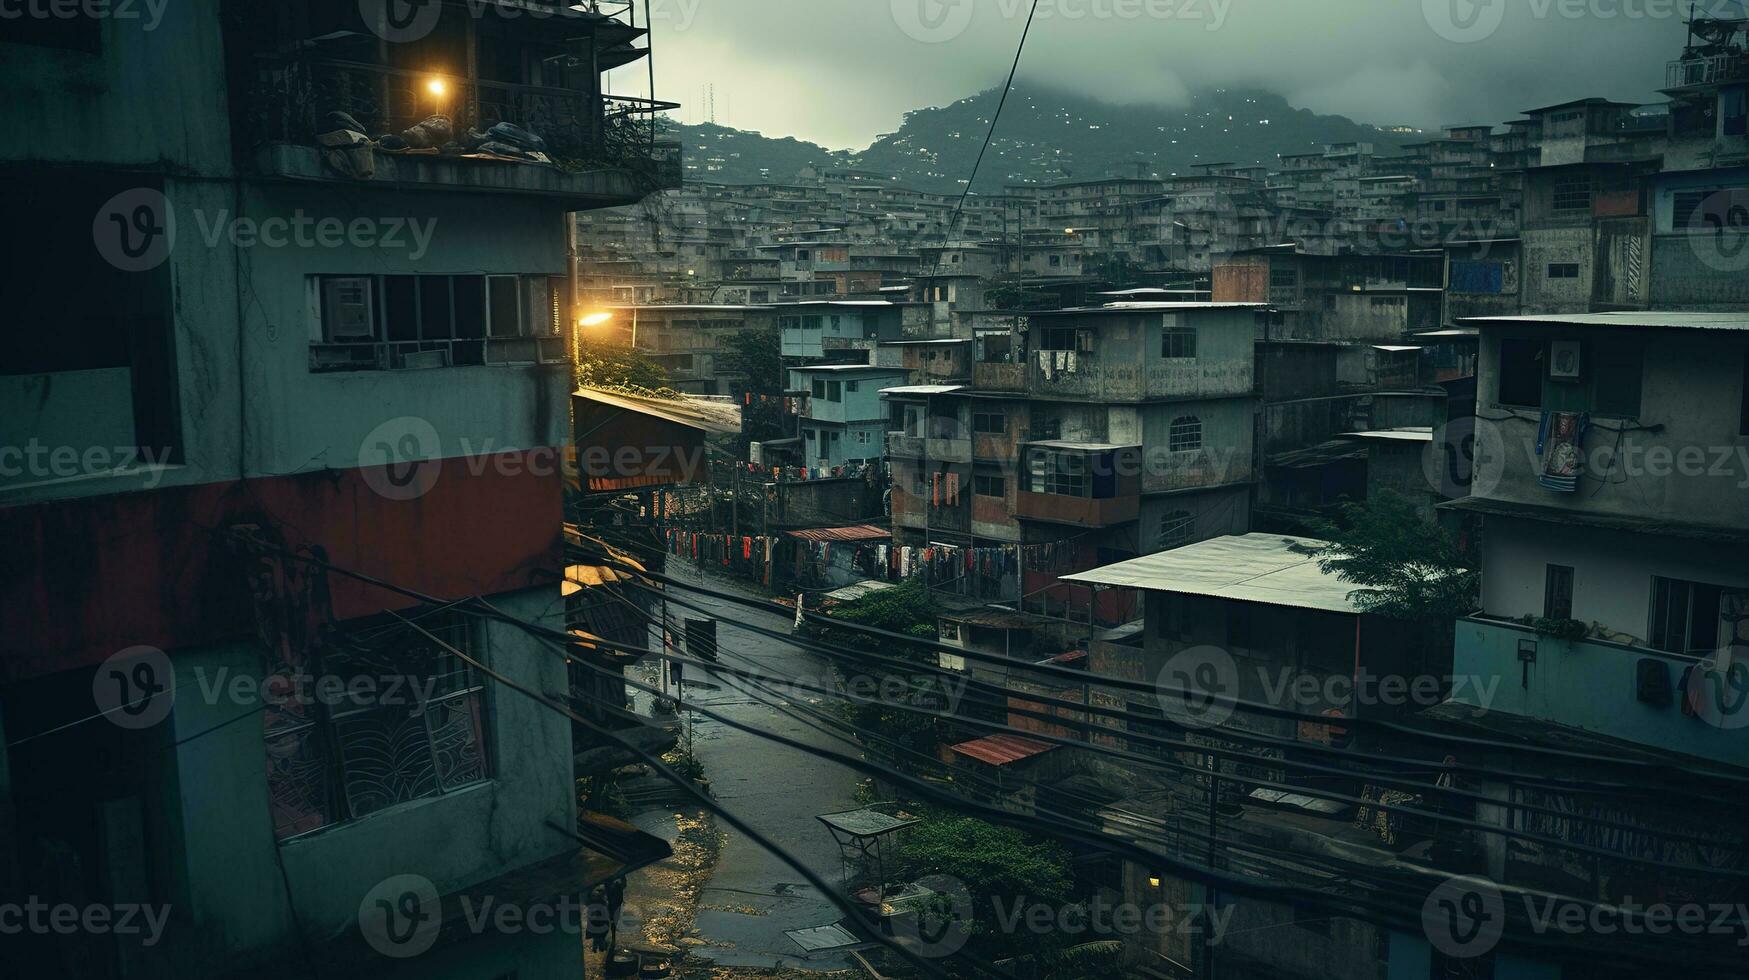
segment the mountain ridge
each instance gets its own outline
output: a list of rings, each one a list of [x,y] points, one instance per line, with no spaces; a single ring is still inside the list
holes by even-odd
[[[1210,89],[1192,94],[1184,106],[1164,106],[1112,103],[1050,87],[1017,85],[1011,94],[974,190],[991,194],[1007,184],[1123,176],[1162,177],[1193,172],[1193,167],[1217,162],[1275,167],[1277,153],[1313,152],[1329,143],[1370,142],[1382,156],[1427,137],[1426,133],[1389,130],[1292,106],[1281,94],[1251,89]],[[778,137],[706,123],[690,125],[663,120],[664,137],[681,141],[689,179],[730,183],[789,182],[804,168],[865,170],[888,176],[899,186],[939,193],[959,193],[983,141],[1001,90],[993,88],[942,106],[907,111],[897,131],[880,135],[863,151],[833,150],[792,137]]]

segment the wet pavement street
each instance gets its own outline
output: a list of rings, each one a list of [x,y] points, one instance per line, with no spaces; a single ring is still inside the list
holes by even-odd
[[[784,932],[829,924],[843,918],[838,909],[785,863],[717,818],[721,846],[709,875],[694,870],[697,909],[692,928],[675,940],[691,958],[722,967],[764,969],[784,967],[823,972],[844,970],[855,966],[845,953],[805,953]],[[828,881],[839,882],[842,869],[838,848],[815,815],[854,808],[858,774],[843,766],[693,714],[690,721],[694,751],[719,802],[748,821]],[[708,616],[719,619],[718,641],[723,663],[818,685],[826,674],[823,658],[733,627],[739,621],[788,632],[790,620],[678,589],[671,594],[702,606],[703,612],[670,604],[670,620]],[[687,676],[685,698],[745,724],[782,734],[807,745],[847,751],[846,744],[762,702],[733,680]],[[633,876],[627,907],[655,921],[668,921],[663,909],[692,898],[684,867],[674,874]],[[674,841],[677,829],[697,821],[694,810],[670,807],[652,810],[633,819],[640,827]],[[672,561],[669,574],[723,591],[744,590],[738,583],[700,575],[694,567]],[[824,698],[797,695],[803,705],[820,709]]]

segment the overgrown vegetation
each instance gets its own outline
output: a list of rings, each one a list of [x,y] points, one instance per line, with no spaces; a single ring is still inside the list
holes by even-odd
[[[668,371],[657,361],[635,348],[625,345],[597,342],[580,344],[574,370],[575,382],[578,387],[587,387],[628,389],[655,397],[678,398],[680,394],[669,389]]]
[[[839,647],[875,653],[889,659],[916,665],[914,670],[870,662],[866,674],[844,678],[847,688],[865,693],[882,692],[872,703],[846,702],[846,719],[863,731],[879,733],[882,741],[866,743],[866,751],[907,772],[916,768],[917,756],[932,757],[944,734],[941,722],[907,709],[911,707],[943,712],[951,702],[942,686],[934,650],[928,646],[872,637],[858,630],[809,625],[810,635]],[[938,609],[924,584],[912,580],[832,609],[829,614],[835,620],[934,641]]]
[[[966,953],[984,962],[1022,956],[1049,957],[1077,940],[1058,929],[1034,930],[1025,927],[1024,911],[1037,905],[1058,911],[1076,903],[1070,854],[1058,844],[972,817],[942,812],[905,831],[896,850],[898,881],[910,881],[945,875],[964,885],[972,900]],[[1012,919],[1017,909],[1023,917]]]

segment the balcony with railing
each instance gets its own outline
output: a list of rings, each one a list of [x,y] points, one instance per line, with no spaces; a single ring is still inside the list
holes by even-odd
[[[1749,58],[1742,51],[1723,54],[1705,55],[1673,60],[1667,63],[1666,89],[1675,89],[1734,81],[1749,77]]]
[[[498,4],[479,14],[463,4],[433,3],[442,14],[427,37],[399,44],[377,44],[372,25],[341,22],[312,25],[239,28],[235,43],[250,46],[247,74],[237,77],[237,131],[241,157],[267,176],[595,199],[599,206],[633,203],[653,192],[680,186],[680,145],[661,139],[658,115],[678,104],[602,93],[602,72],[647,56],[649,49],[630,43],[648,32],[609,14],[526,0],[521,6],[543,10],[504,21]],[[337,27],[310,39],[298,39],[304,32]]]

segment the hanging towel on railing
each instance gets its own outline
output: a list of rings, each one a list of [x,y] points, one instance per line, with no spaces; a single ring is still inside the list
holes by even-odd
[[[1541,463],[1538,481],[1544,488],[1558,492],[1572,493],[1576,491],[1583,460],[1583,438],[1589,422],[1588,414],[1575,412],[1544,411],[1540,425],[1537,448]]]

